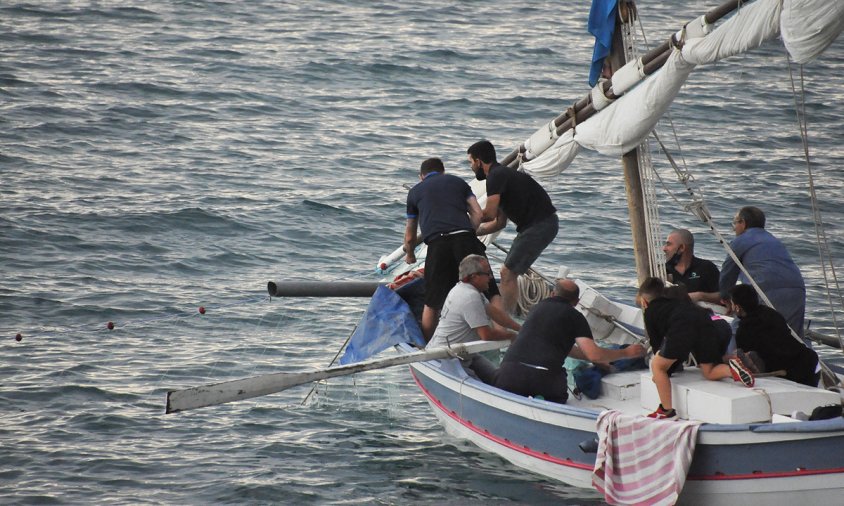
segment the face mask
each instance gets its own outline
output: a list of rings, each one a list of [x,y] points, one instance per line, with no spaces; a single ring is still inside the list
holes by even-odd
[[[666,261],[666,266],[674,266],[678,263],[682,256],[682,254],[679,250],[678,252],[674,254],[671,258]]]

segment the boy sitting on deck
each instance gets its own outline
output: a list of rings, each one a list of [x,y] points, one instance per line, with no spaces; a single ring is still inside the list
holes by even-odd
[[[657,419],[676,419],[677,415],[672,406],[672,390],[669,371],[675,362],[685,360],[692,352],[696,358],[700,369],[706,379],[716,381],[730,376],[751,388],[755,381],[753,376],[738,358],[729,359],[729,365],[721,363],[721,352],[716,328],[706,311],[689,301],[665,298],[665,284],[660,278],[650,277],[645,280],[638,289],[637,303],[643,310],[645,328],[655,354],[650,364],[653,380],[661,403],[656,411],[647,416]]]

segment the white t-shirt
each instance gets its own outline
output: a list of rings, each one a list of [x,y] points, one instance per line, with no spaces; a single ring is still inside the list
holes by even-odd
[[[470,284],[460,281],[450,291],[444,303],[439,322],[434,334],[427,346],[428,348],[439,347],[480,340],[480,337],[475,329],[484,326],[489,326],[491,323],[484,307],[489,303],[485,296]]]

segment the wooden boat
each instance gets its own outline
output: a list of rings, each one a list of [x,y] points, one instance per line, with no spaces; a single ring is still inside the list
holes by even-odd
[[[746,389],[728,380],[717,382],[704,380],[697,368],[688,368],[672,377],[674,404],[681,418],[703,421],[680,500],[684,504],[794,504],[802,500],[815,504],[833,504],[840,500],[844,479],[844,461],[841,456],[844,445],[844,418],[801,422],[789,416],[796,412],[810,413],[817,407],[842,402],[837,392],[803,386],[780,378],[758,378],[754,389]],[[596,454],[596,421],[603,410],[616,410],[645,416],[659,401],[648,370],[609,374],[601,379],[601,395],[596,399],[571,397],[564,405],[524,397],[505,392],[468,377],[460,366],[446,360],[410,364],[413,377],[440,422],[448,433],[501,456],[516,465],[545,476],[579,487],[591,487]],[[641,332],[640,322],[625,322],[621,324],[635,332]]]
[[[760,1],[744,6],[714,31],[711,24],[736,8],[736,2],[728,2],[688,24],[667,43],[628,65],[614,66],[612,80],[601,82],[586,98],[534,134],[502,162],[536,174],[559,173],[583,147],[623,157],[634,242],[639,276],[660,275],[657,247],[662,238],[653,237],[654,216],[648,216],[647,183],[640,175],[641,144],[678,92],[694,66],[745,51],[781,33],[792,56],[801,63],[821,51],[841,32],[844,7],[840,1],[800,12],[797,2]],[[812,412],[822,406],[842,404],[841,391],[807,387],[777,377],[759,378],[753,390],[734,385],[730,380],[706,381],[695,367],[672,376],[674,404],[681,418],[702,421],[680,501],[689,504],[752,504],[837,503],[844,491],[844,419],[840,416],[824,420],[804,421],[791,415]],[[596,462],[596,423],[601,412],[610,409],[641,416],[651,412],[659,401],[648,371],[633,371],[603,376],[598,399],[570,398],[565,406],[507,393],[468,377],[453,361],[433,361],[410,364],[413,377],[446,431],[503,457],[518,466],[575,486],[592,487]],[[586,315],[595,336],[602,336],[605,342],[620,344],[633,342],[644,336],[641,312],[635,307],[605,298],[580,281],[582,296],[579,309]],[[695,212],[722,241],[710,219],[704,203]],[[810,24],[814,34],[827,33],[829,37],[809,42],[805,31],[795,34]],[[379,269],[388,266],[401,254],[395,251],[379,260]],[[484,187],[475,185],[476,195],[484,195]]]
[[[674,43],[667,43],[628,64],[615,60],[611,79],[598,84],[585,98],[541,128],[502,161],[535,174],[559,173],[585,148],[622,157],[628,189],[638,276],[664,275],[655,245],[654,216],[646,198],[649,181],[641,176],[642,145],[695,66],[748,50],[780,34],[793,58],[802,64],[823,51],[844,30],[844,0],[755,0],[714,29],[715,22],[733,12],[740,2],[731,1],[692,21],[672,36]],[[445,430],[532,472],[579,487],[592,487],[595,476],[599,416],[608,411],[644,416],[659,403],[648,370],[635,370],[603,376],[598,398],[571,397],[565,405],[508,393],[470,378],[445,350],[417,351],[412,326],[397,328],[380,300],[371,304],[364,321],[380,321],[385,327],[360,331],[351,341],[381,339],[383,343],[349,359],[351,363],[316,373],[283,373],[170,392],[166,411],[173,412],[263,395],[311,381],[381,367],[410,363],[411,374]],[[811,414],[824,406],[842,406],[840,390],[808,387],[775,377],[759,378],[753,390],[740,387],[727,380],[706,382],[696,368],[688,367],[672,377],[674,404],[681,418],[701,422],[679,501],[685,504],[837,504],[844,493],[844,417],[804,420],[798,413]],[[580,307],[600,341],[618,345],[644,340],[641,310],[626,303],[610,300],[579,280],[581,291]],[[395,276],[419,266],[398,266],[403,253],[399,248],[377,261],[377,271]],[[381,297],[393,291],[371,285],[352,287],[341,295]],[[400,356],[366,361],[368,356],[394,344]],[[693,206],[695,214],[718,235],[704,204]],[[490,343],[474,343],[460,354],[490,348]],[[269,291],[274,296],[284,291],[273,282]],[[475,193],[482,197],[485,188],[475,183]],[[416,254],[424,262],[424,244]],[[407,306],[400,310],[411,316],[414,310]],[[309,295],[307,289],[294,292],[298,295]],[[625,45],[617,38],[616,47]]]

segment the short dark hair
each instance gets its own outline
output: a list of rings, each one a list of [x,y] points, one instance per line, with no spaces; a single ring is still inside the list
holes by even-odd
[[[763,211],[756,207],[752,206],[745,206],[740,209],[738,213],[738,217],[745,222],[745,228],[764,228],[766,219]]]
[[[694,237],[692,233],[687,229],[678,228],[673,230],[669,235],[676,235],[680,240],[681,244],[686,245],[689,249],[693,251],[694,245]]]
[[[689,296],[687,287],[683,285],[676,285],[674,286],[669,286],[664,288],[663,292],[663,296],[670,299],[674,299],[689,302],[691,302],[691,298]]]
[[[639,295],[650,301],[664,295],[665,285],[663,280],[657,277],[647,277],[641,284],[638,290],[638,295]]]
[[[495,149],[491,142],[487,140],[481,140],[471,145],[467,150],[468,154],[484,163],[492,163],[497,161]]]
[[[759,298],[754,288],[748,284],[739,284],[732,287],[729,291],[730,297],[732,301],[742,307],[746,311],[751,311],[759,306]]]
[[[436,157],[432,157],[425,160],[421,163],[420,170],[420,174],[425,175],[432,172],[440,172],[444,171],[444,165],[441,159]]]

